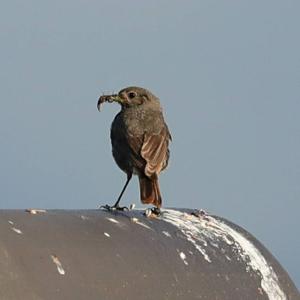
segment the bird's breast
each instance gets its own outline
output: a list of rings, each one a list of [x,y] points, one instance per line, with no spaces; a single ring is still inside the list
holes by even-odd
[[[124,124],[126,130],[129,135],[143,135],[144,133],[157,134],[160,132],[162,127],[164,123],[163,118],[161,111],[156,111],[147,109],[139,108],[133,109],[128,109],[124,112],[122,117]]]

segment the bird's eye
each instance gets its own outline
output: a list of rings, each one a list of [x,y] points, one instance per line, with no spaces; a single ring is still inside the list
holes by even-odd
[[[132,99],[136,97],[136,93],[134,92],[129,92],[128,95],[129,99]]]

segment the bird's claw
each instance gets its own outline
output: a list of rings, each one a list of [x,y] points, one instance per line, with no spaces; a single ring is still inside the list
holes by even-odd
[[[154,215],[159,216],[161,215],[161,211],[160,208],[156,207],[153,207],[151,210],[151,211]]]
[[[159,217],[161,215],[161,211],[160,208],[156,207],[152,207],[154,208],[149,209],[151,208],[146,209],[145,213],[143,214],[147,217]]]
[[[100,206],[100,209],[104,209],[111,212],[118,211],[129,211],[128,207],[124,206],[123,207],[116,205],[118,206],[112,205],[114,206],[111,206],[107,204],[105,205]]]

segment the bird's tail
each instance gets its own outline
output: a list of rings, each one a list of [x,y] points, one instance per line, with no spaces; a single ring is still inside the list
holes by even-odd
[[[158,178],[149,178],[145,176],[139,176],[140,191],[140,195],[142,203],[147,204],[152,204],[159,208],[161,205],[162,201],[159,187]]]

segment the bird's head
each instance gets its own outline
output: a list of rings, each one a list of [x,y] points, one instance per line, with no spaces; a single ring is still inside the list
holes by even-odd
[[[99,99],[97,105],[98,110],[100,111],[101,107],[104,102],[108,102],[110,103],[115,102],[119,103],[122,107],[123,108],[138,106],[145,104],[151,103],[151,105],[158,105],[159,108],[159,101],[157,97],[155,96],[149,91],[143,88],[137,87],[129,87],[122,89],[118,94],[106,95],[102,95]]]

